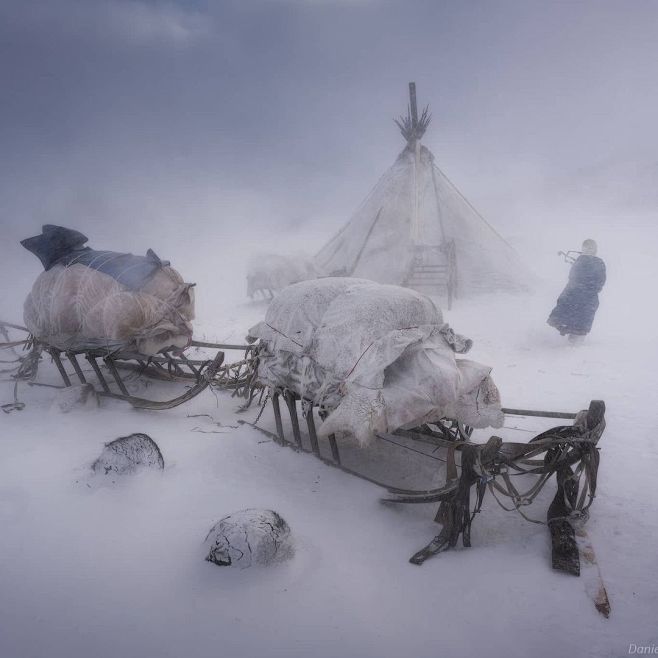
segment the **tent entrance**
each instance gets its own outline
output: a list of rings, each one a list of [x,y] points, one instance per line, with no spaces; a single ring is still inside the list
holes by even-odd
[[[403,285],[428,295],[445,297],[447,301],[447,307],[449,311],[457,292],[457,262],[455,244],[453,240],[447,240],[438,245],[415,245],[413,249],[410,267]]]

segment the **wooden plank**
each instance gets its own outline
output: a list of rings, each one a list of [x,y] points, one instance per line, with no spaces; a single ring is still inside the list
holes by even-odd
[[[291,420],[293,435],[296,444],[299,448],[303,448],[296,405],[296,400],[294,396],[289,390],[284,393],[284,398],[288,407]]]
[[[318,457],[320,457],[320,453],[318,440],[314,421],[313,406],[309,405],[306,415],[307,426],[308,428],[310,441],[313,453]]]
[[[118,386],[121,392],[125,396],[131,396],[124,384],[111,357],[105,357],[104,361],[109,370]]]
[[[200,347],[222,349],[241,350],[243,351],[254,350],[257,348],[257,344],[246,345],[234,344],[210,343],[212,342],[198,341],[194,340],[190,342],[190,347]]]
[[[69,387],[72,385],[69,377],[63,365],[57,350],[51,349],[49,352],[54,361],[59,372],[66,386]]]
[[[73,366],[76,373],[82,384],[87,383],[84,375],[76,358],[75,354],[68,352],[67,357]]]
[[[272,403],[275,419],[276,428],[280,443],[283,444],[285,443],[285,436],[283,430],[282,422],[279,399],[279,393],[275,391],[272,395]]]
[[[340,465],[341,463],[340,456],[337,444],[335,434],[328,435],[328,438],[332,454],[332,457],[335,462]]]
[[[92,367],[96,375],[102,386],[105,393],[110,393],[110,389],[108,384],[103,375],[101,370],[96,361],[96,358],[91,355],[87,353],[86,358]]]
[[[505,408],[501,409],[504,414],[513,415],[537,417],[568,419],[576,419],[577,414],[573,413],[532,410]]]

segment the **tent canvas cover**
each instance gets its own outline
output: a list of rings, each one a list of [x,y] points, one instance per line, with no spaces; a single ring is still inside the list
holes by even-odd
[[[411,101],[408,116],[396,121],[408,143],[393,165],[382,177],[349,221],[317,254],[317,265],[330,275],[364,278],[387,284],[404,285],[428,294],[437,294],[450,287],[449,297],[496,290],[518,290],[524,288],[529,276],[515,251],[482,217],[436,165],[433,154],[420,141],[431,119],[426,107],[418,117],[414,83],[410,83]]]

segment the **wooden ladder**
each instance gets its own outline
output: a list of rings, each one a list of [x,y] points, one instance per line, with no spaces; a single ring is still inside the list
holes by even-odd
[[[455,295],[456,277],[454,251],[443,254],[434,253],[430,258],[418,258],[412,265],[403,285],[424,294],[438,296],[445,296],[447,300],[447,308],[451,309],[453,299]]]

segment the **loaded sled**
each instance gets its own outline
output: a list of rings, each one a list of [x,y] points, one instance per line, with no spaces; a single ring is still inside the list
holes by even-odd
[[[44,355],[50,356],[67,388],[76,383],[93,387],[99,395],[127,401],[136,407],[148,409],[168,409],[188,401],[209,386],[228,388],[239,395],[249,380],[249,347],[244,347],[244,357],[230,364],[225,363],[225,350],[243,349],[239,346],[195,341],[192,336],[192,321],[194,317],[194,284],[185,282],[179,272],[149,249],[145,256],[96,250],[86,245],[87,237],[78,231],[55,225],[43,225],[41,234],[22,241],[22,245],[39,258],[44,269],[36,279],[24,305],[24,319],[26,326],[4,325],[5,329],[22,330],[29,335],[21,342],[30,352],[18,360],[13,375],[16,381],[28,379],[34,383],[39,363]],[[136,395],[129,384],[142,375],[160,380],[184,382],[189,387],[177,396],[166,400],[147,399]],[[20,405],[15,398],[13,409]]]

